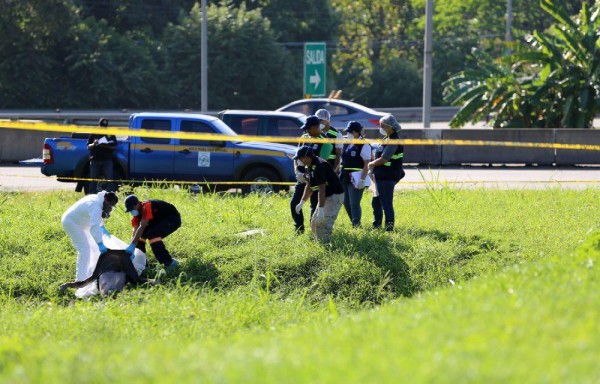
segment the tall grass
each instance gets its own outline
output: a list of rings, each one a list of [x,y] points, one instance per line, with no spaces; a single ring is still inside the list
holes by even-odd
[[[60,215],[80,196],[66,191],[43,194],[10,194],[0,213],[0,380],[26,382],[187,381],[354,382],[443,381],[588,381],[600,377],[591,362],[599,340],[589,332],[598,331],[597,267],[598,247],[588,246],[586,256],[568,257],[572,250],[598,227],[600,190],[456,190],[400,192],[395,198],[397,223],[395,233],[367,229],[372,218],[367,197],[363,202],[363,228],[353,229],[345,213],[341,211],[330,247],[313,242],[308,234],[296,237],[289,215],[289,196],[192,195],[182,190],[137,188],[139,198],[159,198],[175,203],[183,217],[183,227],[165,240],[173,255],[183,261],[180,272],[168,276],[163,286],[132,288],[113,299],[74,300],[71,295],[58,295],[57,285],[74,277],[75,252],[60,226]],[[122,206],[106,221],[110,232],[127,241],[132,230]],[[566,370],[542,368],[545,357],[551,362],[568,361]],[[257,227],[264,233],[249,237],[236,234]],[[150,253],[150,276],[160,269]],[[581,352],[579,363],[570,355]]]

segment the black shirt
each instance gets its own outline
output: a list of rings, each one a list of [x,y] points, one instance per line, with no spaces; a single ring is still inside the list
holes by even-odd
[[[326,184],[326,198],[335,194],[344,193],[342,185],[338,177],[335,173],[331,164],[325,160],[315,156],[313,159],[313,164],[309,167],[308,178],[308,183],[313,191],[317,191],[320,185]]]
[[[117,141],[116,136],[112,135],[106,135],[90,134],[87,144],[89,145],[93,143],[95,140],[103,138],[109,143],[96,146],[89,150],[89,160],[111,160],[113,156],[114,150],[117,145]]]

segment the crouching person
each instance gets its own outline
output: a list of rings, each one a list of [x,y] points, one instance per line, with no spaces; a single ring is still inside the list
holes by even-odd
[[[296,212],[301,211],[305,202],[309,200],[312,193],[318,193],[318,204],[314,213],[311,218],[311,229],[317,240],[325,243],[329,243],[334,224],[344,199],[344,193],[342,185],[338,177],[335,173],[330,163],[314,154],[311,147],[303,146],[297,152],[293,159],[299,161],[305,166],[307,183],[301,201],[296,207]]]
[[[148,241],[156,259],[168,269],[179,265],[179,261],[172,258],[163,241],[164,238],[171,234],[181,226],[181,218],[179,213],[173,205],[164,201],[156,200],[141,201],[134,195],[129,195],[125,200],[125,204],[126,212],[130,212],[132,216],[132,225],[134,229],[130,245],[127,247],[126,252],[132,255],[136,247],[146,254],[146,241]]]
[[[100,254],[108,251],[102,240],[103,233],[108,235],[108,231],[105,229],[103,218],[107,218],[113,208],[117,203],[118,199],[114,192],[109,192],[103,191],[99,193],[85,196],[79,200],[74,204],[63,214],[61,222],[64,229],[70,238],[73,245],[77,252],[76,273],[76,280],[81,281],[89,277],[93,270],[95,261],[92,257],[92,251],[97,250],[92,248],[97,248]]]
[[[96,281],[100,294],[103,296],[111,295],[122,291],[127,283],[136,285],[148,282],[156,284],[156,280],[143,278],[139,276],[132,262],[130,255],[124,250],[107,250],[105,253],[101,254],[92,275],[86,279],[62,284],[59,289],[62,292],[69,288],[81,288],[95,281]]]

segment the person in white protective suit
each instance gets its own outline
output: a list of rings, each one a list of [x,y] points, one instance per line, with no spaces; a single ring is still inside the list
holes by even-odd
[[[73,245],[77,252],[76,277],[76,281],[82,281],[91,276],[95,268],[96,260],[91,261],[91,254],[98,250],[100,254],[106,253],[107,249],[102,240],[104,234],[110,236],[104,225],[103,218],[108,218],[112,209],[118,202],[118,198],[114,192],[109,192],[103,191],[96,194],[92,194],[84,197],[79,200],[69,208],[63,215],[61,220],[63,228],[70,238]]]

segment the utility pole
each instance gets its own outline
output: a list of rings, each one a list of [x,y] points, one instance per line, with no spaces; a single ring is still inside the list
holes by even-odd
[[[423,83],[423,128],[430,128],[431,97],[432,79],[432,31],[434,0],[427,0],[426,7],[426,20],[424,46],[424,60]]]
[[[507,54],[511,54],[510,44],[512,40],[511,32],[512,28],[513,9],[512,4],[512,0],[507,0],[507,7],[506,28],[506,32],[505,39],[507,50]]]
[[[207,95],[207,23],[206,4],[206,0],[202,0],[201,3],[202,20],[201,25],[201,112],[206,113],[208,108],[207,107],[208,96]]]

